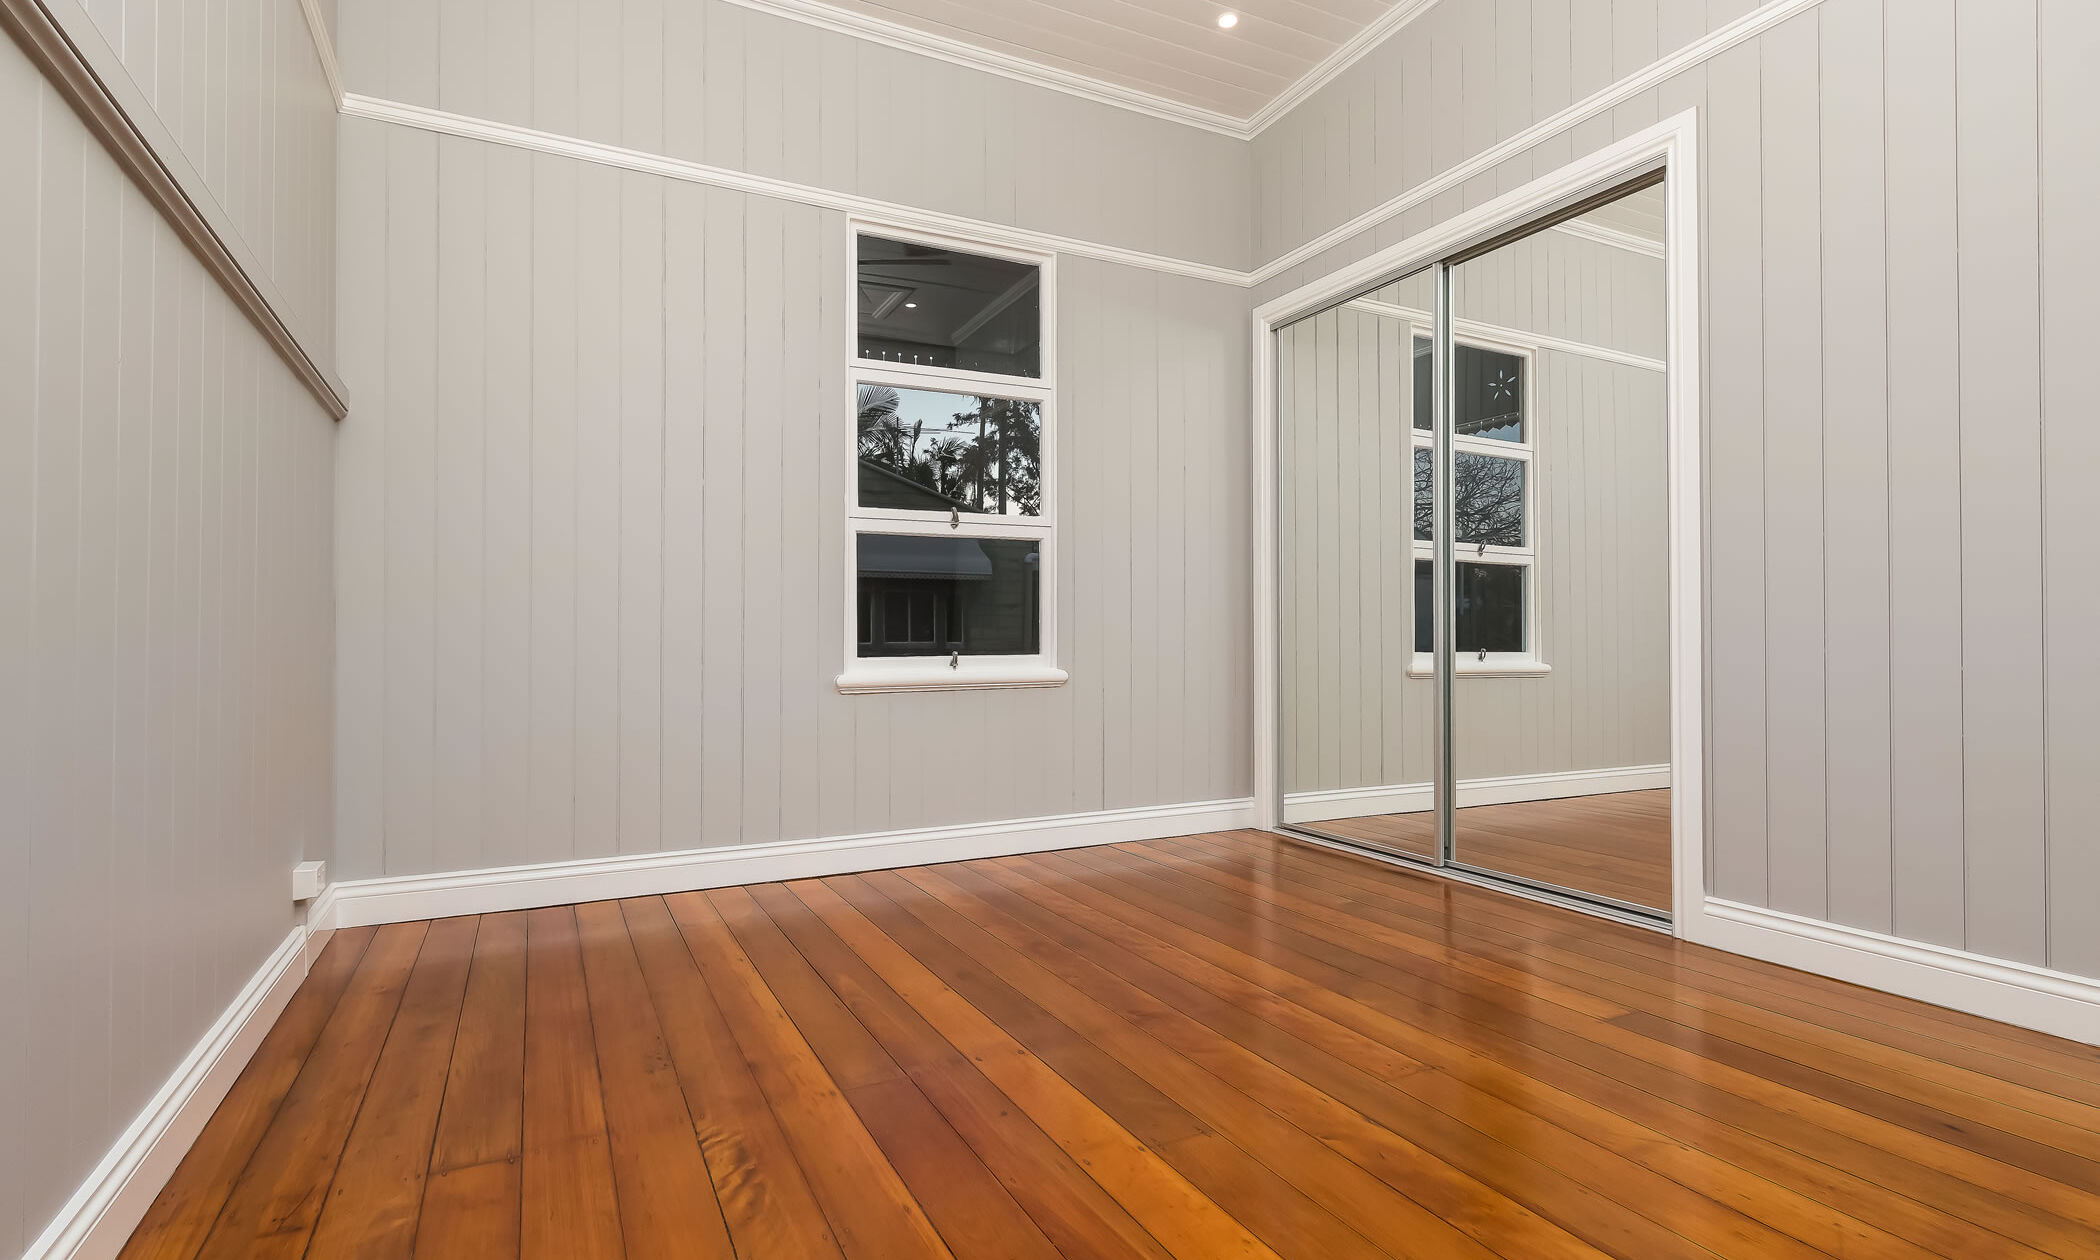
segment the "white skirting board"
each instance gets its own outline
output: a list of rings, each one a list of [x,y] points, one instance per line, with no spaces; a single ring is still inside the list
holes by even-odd
[[[1686,940],[2086,1043],[2100,1044],[2100,981],[2065,973],[1709,897],[1698,914],[1680,926]]]
[[[326,929],[521,909],[1131,841],[1252,827],[1253,801],[1244,798],[849,836],[631,855],[421,876],[388,877],[331,884],[316,904],[310,921]]]
[[[122,1135],[47,1228],[26,1250],[22,1260],[107,1260],[116,1256],[293,995],[308,971],[308,930],[296,927],[272,953]]]
[[[30,1249],[22,1260],[108,1260],[115,1257],[278,1017],[336,928],[863,871],[1251,827],[1252,800],[1236,799],[790,842],[758,844],[434,875],[331,884],[311,906],[305,923],[278,946]]]
[[[1671,766],[1662,764],[1470,779],[1459,782],[1457,795],[1460,808],[1666,788],[1671,784]],[[1284,818],[1293,823],[1402,813],[1425,812],[1433,808],[1433,787],[1428,782],[1285,794]]]

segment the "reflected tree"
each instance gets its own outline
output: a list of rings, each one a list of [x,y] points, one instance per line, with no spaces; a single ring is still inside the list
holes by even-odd
[[[1525,462],[1459,450],[1455,458],[1454,514],[1457,539],[1461,545],[1524,546]],[[1414,470],[1414,537],[1425,540],[1433,538],[1433,507],[1430,450],[1416,448]]]

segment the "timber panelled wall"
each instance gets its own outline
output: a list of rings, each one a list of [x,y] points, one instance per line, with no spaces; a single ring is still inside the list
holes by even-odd
[[[0,165],[11,185],[0,201],[0,1138],[0,1254],[16,1255],[33,1241],[298,921],[287,881],[294,863],[327,852],[332,814],[332,418],[15,42],[0,37]],[[327,90],[295,0],[258,5],[95,4],[90,12],[183,146],[176,156],[198,170],[306,328],[325,327],[332,303],[333,127]]]
[[[340,536],[370,543],[342,553],[337,864],[345,877],[459,869],[1245,796],[1252,754],[1242,685],[1248,663],[1246,315],[1238,290],[1074,257],[1059,260],[1058,637],[1067,686],[1008,692],[840,696],[845,606],[849,239],[843,214],[350,118],[345,121],[343,369],[355,402],[339,445]]]
[[[44,0],[55,10],[78,9],[106,42],[238,236],[289,309],[280,313],[324,372],[333,365],[336,105],[298,0]]]
[[[1432,776],[1432,680],[1408,675],[1414,644],[1411,322],[1352,302],[1289,325],[1278,332],[1280,755],[1285,793],[1428,784]],[[1528,523],[1536,548],[1538,638],[1546,676],[1461,678],[1455,696],[1457,770],[1462,779],[1659,765],[1669,761],[1666,414],[1661,372],[1569,350],[1540,348],[1532,355],[1529,415],[1536,496]],[[1454,274],[1454,306],[1460,318],[1489,324],[1514,342],[1530,334],[1660,360],[1664,274],[1658,257],[1548,231],[1464,264]],[[1369,295],[1374,303],[1426,313],[1414,326],[1427,336],[1430,287],[1420,273]]]
[[[354,404],[339,443],[340,537],[367,541],[341,554],[337,871],[348,878],[722,845],[1239,797],[1249,791],[1247,358],[1244,290],[1068,256],[1058,263],[1058,645],[1073,681],[1057,689],[842,697],[846,474],[854,435],[847,406],[849,228],[843,214],[351,118],[344,121],[342,365]]]
[[[2080,478],[2100,463],[2088,375],[2100,318],[2100,255],[2090,210],[2100,192],[2099,7],[2071,0],[1826,0],[1275,279],[1266,298],[1683,108],[1702,111],[1710,872],[1717,896],[2084,975],[2100,975],[2100,920],[2089,911],[2100,882],[2100,664],[2088,647],[2100,607],[2100,506]],[[1509,0],[1436,6],[1256,141],[1261,252],[1275,257],[1756,7],[1685,0]]]
[[[909,206],[1237,269],[1254,265],[1248,143],[716,0],[348,0],[342,5],[340,51],[347,91]]]
[[[340,571],[337,878],[405,874],[1244,797],[1251,784],[1246,290],[1067,255],[1058,262],[1058,643],[1067,686],[1015,692],[842,696],[849,345],[847,218],[838,212],[355,118],[342,120],[341,365],[353,402],[338,453]],[[346,89],[976,218],[1233,266],[1250,261],[1246,144],[721,3],[542,1],[526,8],[372,0],[341,11]]]

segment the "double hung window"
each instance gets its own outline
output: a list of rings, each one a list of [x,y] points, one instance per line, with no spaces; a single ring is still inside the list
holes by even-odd
[[[1056,685],[1065,679],[1054,654],[1054,258],[856,224],[854,294],[857,316],[850,374],[856,429],[848,509],[850,590],[844,692]]]

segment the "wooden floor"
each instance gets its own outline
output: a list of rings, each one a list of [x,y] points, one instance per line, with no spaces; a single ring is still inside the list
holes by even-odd
[[[1657,789],[1459,809],[1456,822],[1457,858],[1472,866],[1665,911],[1672,909],[1669,789]],[[1328,820],[1299,826],[1336,838],[1361,841],[1426,857],[1434,847],[1434,814],[1423,812]]]
[[[1664,936],[1250,832],[339,933],[132,1240],[125,1257],[837,1256],[1440,1257],[2092,1257],[2100,1254],[2100,1050],[1673,942]]]

